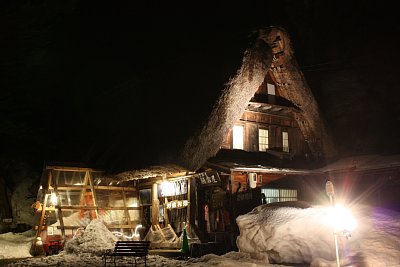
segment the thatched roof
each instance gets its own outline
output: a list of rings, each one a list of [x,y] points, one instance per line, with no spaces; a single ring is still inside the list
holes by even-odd
[[[209,158],[215,155],[218,151],[225,135],[233,126],[236,121],[240,118],[248,103],[264,80],[272,61],[272,55],[270,46],[262,39],[256,37],[250,47],[245,51],[242,65],[235,76],[228,82],[220,97],[216,103],[207,121],[199,133],[190,138],[185,145],[181,158],[182,164],[191,170],[196,170]]]
[[[189,171],[185,169],[180,166],[172,164],[166,164],[168,165],[152,166],[145,168],[136,170],[132,170],[119,173],[108,178],[110,181],[115,182],[128,181],[144,179],[155,177],[173,177],[186,175],[190,173]]]
[[[210,158],[216,155],[227,133],[239,119],[254,94],[262,83],[269,70],[276,80],[285,98],[291,101],[302,111],[296,118],[303,134],[309,145],[311,152],[317,156],[335,154],[334,148],[318,106],[310,89],[296,61],[288,33],[284,29],[276,27],[259,30],[254,36],[254,39],[244,54],[242,65],[235,76],[229,81],[215,105],[208,119],[201,130],[188,140],[184,148],[181,159],[181,164],[191,170],[196,170]]]
[[[272,48],[272,52],[274,56],[271,66],[271,73],[281,90],[280,91],[283,97],[294,103],[301,111],[296,118],[303,135],[308,143],[311,152],[316,156],[321,156],[332,157],[336,155],[335,149],[325,121],[321,115],[321,111],[305,78],[299,67],[295,57],[288,32],[282,28],[273,27],[260,30],[260,38],[263,38]]]

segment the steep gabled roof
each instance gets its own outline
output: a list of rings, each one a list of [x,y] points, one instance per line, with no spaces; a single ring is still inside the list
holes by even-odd
[[[284,29],[275,27],[270,28],[260,30],[260,35],[272,48],[273,60],[270,68],[275,81],[281,89],[280,94],[285,98],[294,103],[302,112],[297,114],[296,119],[304,137],[306,140],[312,153],[317,156],[333,157],[336,153],[332,140],[323,117],[322,116],[319,107],[307,82],[297,63],[288,33]]]
[[[180,159],[182,165],[191,170],[196,170],[210,158],[218,152],[226,134],[240,117],[251,99],[260,87],[269,71],[281,89],[280,91],[285,98],[292,102],[302,111],[297,115],[296,119],[312,153],[318,156],[335,154],[334,148],[318,106],[296,61],[288,33],[284,29],[277,27],[271,27],[255,32],[249,48],[245,51],[241,67],[233,78],[227,84],[211,113],[201,130],[187,141]]]

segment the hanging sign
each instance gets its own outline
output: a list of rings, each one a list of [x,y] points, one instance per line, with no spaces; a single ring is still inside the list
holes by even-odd
[[[214,171],[207,171],[209,172],[198,173],[200,174],[195,174],[194,176],[199,184],[202,185],[217,185],[221,183],[221,180],[218,174],[218,172]]]
[[[158,196],[161,197],[176,196],[184,194],[187,194],[187,179],[181,179],[183,180],[175,181],[163,181],[158,188]]]
[[[167,208],[168,209],[183,208],[188,206],[188,200],[172,200],[174,201],[169,201],[166,206]]]

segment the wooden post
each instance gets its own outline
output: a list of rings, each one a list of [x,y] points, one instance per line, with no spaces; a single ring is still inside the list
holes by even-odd
[[[95,208],[96,219],[99,218],[98,209],[96,198],[96,194],[94,189],[93,182],[91,175],[89,170],[87,170],[85,176],[87,176],[87,178],[89,182],[90,187],[92,195],[93,203],[93,205]]]
[[[43,188],[43,194],[42,194],[44,198],[42,208],[41,215],[39,223],[37,232],[36,233],[36,237],[38,237],[41,235],[42,229],[44,223],[46,212],[47,200],[48,196],[47,196],[51,182],[52,178],[52,172],[53,171],[49,170],[48,175],[48,179],[47,184],[45,188]]]
[[[125,192],[123,189],[121,192],[123,197],[123,201],[125,209],[125,215],[127,219],[128,224],[132,235],[134,234],[134,229],[133,231],[132,227],[129,211],[127,208],[127,204]]]
[[[152,225],[158,225],[159,223],[158,217],[159,213],[159,207],[158,190],[157,183],[153,183],[152,188]]]
[[[38,227],[36,234],[36,237],[38,237],[40,236],[43,225],[43,224],[45,217],[47,201],[47,195],[48,189],[46,188],[44,188],[43,191],[44,198],[41,213],[41,215]]]
[[[190,187],[191,181],[189,176],[187,179],[188,186],[187,187],[187,198],[188,202],[187,211],[187,216],[186,220],[188,221],[185,223],[189,225],[190,228],[190,212],[191,204],[190,200],[191,201],[190,197],[191,191],[191,185]]]
[[[86,186],[88,183],[88,177],[85,172],[84,182],[83,183],[80,199],[80,205],[83,205],[85,202],[86,190],[87,192]]]
[[[59,194],[57,188],[57,184],[56,186],[55,184],[54,189],[57,199],[57,211],[58,219],[60,223],[61,232],[63,240],[65,237],[65,231],[63,219],[61,205],[61,198]]]

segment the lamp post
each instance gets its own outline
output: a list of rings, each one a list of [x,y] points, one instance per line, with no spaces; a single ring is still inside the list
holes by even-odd
[[[334,186],[332,182],[328,179],[326,183],[325,188],[326,192],[330,199],[330,202],[333,208],[334,209],[335,209]],[[337,232],[336,225],[334,225],[334,240],[335,244],[336,256],[337,267],[340,267],[339,253],[338,249]]]

